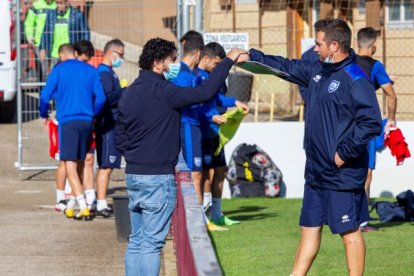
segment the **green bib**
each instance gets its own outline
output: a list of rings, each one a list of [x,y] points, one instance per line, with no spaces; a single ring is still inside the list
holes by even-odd
[[[59,58],[58,51],[59,47],[63,44],[68,43],[70,43],[69,32],[69,20],[70,10],[68,9],[64,16],[57,16],[57,19],[56,24],[54,30],[53,38],[53,42],[51,56],[55,58]]]

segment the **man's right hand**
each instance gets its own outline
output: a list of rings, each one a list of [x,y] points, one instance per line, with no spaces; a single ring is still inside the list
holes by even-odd
[[[44,119],[44,127],[48,130],[49,123],[50,119],[49,117],[45,118]]]
[[[220,115],[215,115],[212,117],[212,121],[217,124],[225,124],[227,121],[228,120],[224,117]]]
[[[231,59],[235,62],[242,62],[239,59],[244,56],[247,56],[248,58],[248,51],[243,49],[236,48],[232,48],[228,54],[227,53],[227,57]],[[245,60],[245,57],[244,58]]]

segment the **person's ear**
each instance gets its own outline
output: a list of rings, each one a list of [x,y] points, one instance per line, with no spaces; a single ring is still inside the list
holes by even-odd
[[[155,60],[153,64],[153,66],[157,71],[162,72],[163,70],[163,62],[162,62],[159,60]]]

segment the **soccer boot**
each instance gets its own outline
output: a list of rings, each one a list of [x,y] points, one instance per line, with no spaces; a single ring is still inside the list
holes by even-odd
[[[56,203],[54,210],[57,212],[64,212],[66,208],[67,204],[67,200],[60,200],[60,201]]]
[[[225,231],[229,230],[227,228],[216,225],[213,223],[209,221],[207,224],[207,227],[208,231],[212,232],[213,231]]]
[[[96,216],[102,218],[114,218],[114,216],[112,211],[109,207],[107,208],[106,208],[102,210],[97,210],[96,212]]]
[[[74,218],[75,214],[75,212],[73,208],[66,208],[64,212],[66,217],[72,219],[70,218]]]
[[[78,212],[74,218],[76,220],[92,220],[92,217],[88,208],[87,207]]]
[[[212,220],[212,221],[215,225],[222,226],[229,226],[237,224],[240,224],[240,221],[233,220],[225,216],[221,216],[218,220]]]

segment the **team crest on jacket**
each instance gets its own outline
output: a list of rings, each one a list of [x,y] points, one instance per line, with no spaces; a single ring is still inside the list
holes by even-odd
[[[201,158],[197,157],[195,157],[194,160],[194,164],[198,167],[200,167],[202,163],[202,162]]]
[[[114,163],[116,160],[116,156],[110,155],[109,158],[110,163]]]
[[[335,80],[334,80],[329,84],[328,91],[330,93],[332,93],[337,90],[340,84],[340,82]]]

